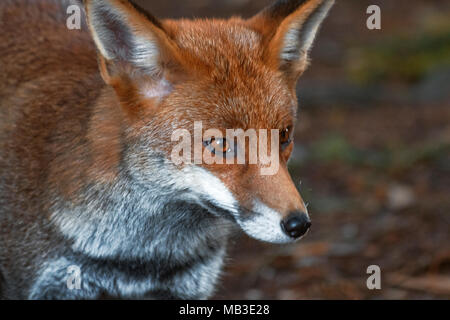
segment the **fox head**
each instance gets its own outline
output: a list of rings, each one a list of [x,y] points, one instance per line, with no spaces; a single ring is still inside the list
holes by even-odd
[[[126,143],[123,160],[130,176],[142,186],[159,187],[161,194],[168,194],[167,198],[196,203],[212,214],[232,219],[249,235],[260,240],[277,243],[293,242],[304,235],[311,224],[305,205],[287,170],[287,163],[293,148],[293,134],[297,112],[296,81],[308,66],[308,55],[319,27],[333,4],[334,0],[280,0],[250,19],[232,18],[228,20],[158,20],[128,0],[85,0],[85,9],[90,30],[98,51],[100,72],[114,97],[104,102],[107,108],[117,108],[115,113],[120,114],[123,138]],[[241,136],[250,129],[255,129],[257,138],[261,138],[263,130],[268,130],[267,136],[279,142],[274,146],[269,143],[270,155],[276,155],[277,168],[270,174],[262,174],[261,169],[267,165],[258,158],[250,164],[252,149]],[[191,147],[200,151],[204,160],[175,163],[171,157],[178,141],[173,139],[173,132],[183,130],[195,144]],[[247,152],[242,164],[211,160],[235,158],[237,148]],[[236,141],[225,138],[227,129],[240,129]],[[200,140],[196,139],[195,122],[202,123]],[[212,128],[217,134],[208,134]]]

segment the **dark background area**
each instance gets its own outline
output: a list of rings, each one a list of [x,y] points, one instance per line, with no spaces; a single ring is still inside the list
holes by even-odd
[[[450,3],[446,0],[381,0],[377,1],[355,0],[338,0],[318,37],[312,53],[312,65],[299,81],[298,90],[301,109],[296,134],[296,146],[290,165],[291,173],[309,207],[313,226],[307,237],[299,243],[291,246],[280,246],[261,243],[241,235],[230,247],[230,258],[215,299],[379,299],[450,298]],[[230,0],[174,0],[162,1],[142,0],[138,2],[159,18],[251,16],[272,1]],[[381,6],[382,30],[368,30],[366,26],[366,8],[372,4]],[[370,264],[381,267],[381,290],[368,290],[366,269]]]

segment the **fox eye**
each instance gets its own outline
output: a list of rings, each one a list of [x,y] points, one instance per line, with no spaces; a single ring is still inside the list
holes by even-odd
[[[225,157],[233,155],[234,153],[233,147],[231,145],[225,138],[211,138],[210,140],[204,141],[204,143],[205,147],[209,150],[215,155],[219,155]]]
[[[290,145],[290,144],[292,141],[292,126],[288,126],[288,127],[280,131],[280,142],[281,146],[283,149]]]
[[[282,147],[287,147],[292,141],[292,137],[291,139],[292,133],[292,126],[290,126],[280,131],[280,142]]]

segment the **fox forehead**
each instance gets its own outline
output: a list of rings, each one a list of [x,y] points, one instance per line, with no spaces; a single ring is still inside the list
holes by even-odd
[[[232,18],[227,20],[217,19],[198,19],[190,20],[186,19],[176,20],[165,20],[165,26],[168,33],[176,42],[181,49],[188,51],[195,55],[207,65],[218,67],[224,63],[216,64],[216,58],[226,58],[228,63],[238,63],[246,67],[246,62],[251,61],[255,62],[262,59],[263,49],[261,45],[263,39],[261,34],[251,29],[245,25],[245,21],[239,18]]]
[[[277,128],[292,122],[296,115],[297,104],[294,90],[288,84],[278,70],[271,68],[264,60],[264,42],[261,34],[248,27],[241,18],[234,18],[227,20],[210,19],[192,20],[164,20],[164,27],[180,49],[184,57],[192,63],[188,67],[197,77],[192,81],[188,81],[180,86],[181,90],[175,91],[173,99],[186,103],[190,102],[195,107],[190,116],[197,120],[204,120],[205,111],[211,121],[211,115],[218,114],[217,128],[225,126],[244,128]]]

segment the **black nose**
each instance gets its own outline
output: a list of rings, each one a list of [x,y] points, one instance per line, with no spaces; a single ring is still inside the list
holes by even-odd
[[[287,235],[293,238],[298,238],[302,236],[307,232],[311,225],[311,222],[309,218],[305,213],[298,211],[292,213],[281,222],[282,228]]]

